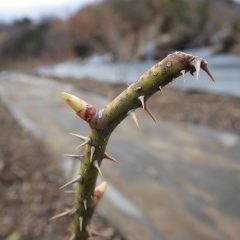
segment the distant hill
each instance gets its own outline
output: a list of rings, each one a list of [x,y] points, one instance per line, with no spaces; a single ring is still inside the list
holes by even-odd
[[[158,58],[175,49],[182,49],[190,47],[196,47],[213,44],[217,47],[217,51],[229,51],[240,52],[240,5],[233,4],[234,1],[182,0],[105,0],[95,4],[84,7],[66,20],[62,20],[55,18],[44,19],[41,23],[37,24],[32,23],[31,20],[25,18],[8,26],[0,26],[0,59],[42,58],[43,59],[64,59],[76,56],[84,57],[96,52],[101,53],[110,52],[117,58],[124,60],[141,59],[148,57],[150,51],[152,51],[152,56]]]

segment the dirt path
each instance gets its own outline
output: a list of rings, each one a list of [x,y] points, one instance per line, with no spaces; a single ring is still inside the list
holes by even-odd
[[[121,161],[120,167],[104,161],[102,168],[106,179],[111,183],[107,195],[100,208],[101,214],[105,216],[130,239],[228,239],[238,239],[240,232],[239,194],[240,190],[240,145],[239,136],[231,133],[218,132],[208,128],[186,124],[182,125],[161,121],[156,125],[140,110],[141,125],[144,130],[140,133],[136,130],[130,119],[125,120],[112,136],[108,149],[113,155]],[[39,138],[43,140],[59,160],[59,162],[66,170],[71,168],[70,160],[63,158],[62,154],[66,152],[73,152],[77,142],[66,134],[78,129],[77,133],[86,134],[86,124],[79,120],[66,106],[59,97],[60,90],[69,91],[102,108],[106,103],[106,99],[87,92],[77,90],[71,85],[18,73],[6,73],[0,75],[0,95],[20,122],[35,133]]]
[[[30,132],[22,128],[11,115],[6,107],[0,101],[0,127],[1,131],[0,140],[0,190],[2,194],[0,202],[0,206],[1,210],[0,215],[1,222],[0,235],[0,239],[14,240],[31,239],[40,239],[44,240],[49,239],[66,239],[69,234],[69,229],[70,219],[66,218],[56,222],[49,222],[48,219],[57,213],[57,211],[63,210],[67,207],[72,207],[68,204],[72,201],[72,196],[58,191],[59,185],[65,182],[64,174],[55,161],[54,158],[41,141],[37,140]],[[92,227],[114,239],[123,239],[120,235],[103,220],[96,216],[94,219]]]
[[[61,224],[59,226],[55,224],[48,226],[48,219],[54,212],[56,207],[63,207],[66,203],[57,201],[60,196],[60,192],[56,190],[61,172],[59,168],[55,167],[51,156],[41,142],[35,140],[32,134],[22,129],[12,117],[6,108],[0,102],[0,119],[1,125],[0,148],[0,163],[1,167],[0,172],[0,187],[2,195],[0,202],[1,213],[0,214],[1,221],[0,238],[3,239],[48,239],[55,236],[67,235],[67,231],[61,231]],[[66,219],[62,224],[67,224]]]

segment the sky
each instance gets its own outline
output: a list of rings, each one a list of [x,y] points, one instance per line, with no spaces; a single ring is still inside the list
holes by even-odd
[[[26,16],[36,21],[45,16],[54,15],[63,18],[67,17],[67,16],[80,8],[80,7],[90,3],[96,2],[98,0],[0,0],[0,21],[8,23],[12,21]]]
[[[81,7],[87,4],[95,2],[101,0],[0,0],[0,22],[8,23],[12,21],[26,16],[32,19],[38,21],[41,17],[53,15],[63,18],[68,16],[77,10]],[[240,2],[240,0],[235,0],[236,2]]]

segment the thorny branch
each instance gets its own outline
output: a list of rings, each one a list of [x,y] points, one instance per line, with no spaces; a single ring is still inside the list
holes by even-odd
[[[180,52],[176,52],[169,55],[150,69],[141,75],[139,79],[133,83],[124,91],[111,102],[107,105],[105,109],[97,110],[95,106],[90,105],[83,100],[73,95],[66,93],[62,93],[63,97],[69,105],[76,113],[79,117],[89,123],[90,128],[90,132],[88,137],[75,134],[71,134],[84,142],[79,146],[84,148],[84,155],[67,155],[81,161],[80,174],[59,188],[63,189],[73,184],[77,184],[77,188],[75,196],[75,201],[73,209],[68,209],[51,218],[51,220],[67,216],[73,216],[73,234],[71,239],[76,240],[84,240],[89,238],[89,236],[96,236],[96,233],[92,234],[89,230],[89,226],[91,218],[98,203],[102,198],[107,186],[105,181],[96,187],[96,181],[99,173],[102,177],[100,166],[103,159],[108,159],[117,163],[118,161],[105,152],[106,146],[112,132],[122,120],[130,115],[139,129],[139,123],[134,112],[138,108],[143,108],[153,121],[157,121],[149,109],[146,102],[154,93],[161,91],[167,85],[181,75],[185,78],[185,74],[189,72],[199,78],[200,68],[207,73],[210,79],[215,81],[207,66],[207,61],[199,57]]]

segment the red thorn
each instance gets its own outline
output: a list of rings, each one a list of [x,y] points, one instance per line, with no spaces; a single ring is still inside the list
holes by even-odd
[[[100,168],[99,164],[97,160],[96,159],[93,163],[93,165],[98,171],[101,177],[103,178],[103,175]]]
[[[104,154],[104,158],[112,161],[118,164],[120,164],[120,162],[110,155],[106,153]]]
[[[138,99],[141,103],[142,104],[142,108],[145,109],[145,107],[144,94],[143,96],[139,96]]]
[[[201,65],[201,67],[207,74],[214,83],[215,81],[215,80],[213,76],[207,66],[207,63],[205,62],[204,61]]]
[[[63,185],[59,188],[60,190],[69,186],[78,182],[81,182],[82,180],[82,176],[80,175],[78,176],[74,179],[70,181]]]
[[[145,104],[145,110],[153,120],[155,123],[157,122],[156,119],[152,113]]]
[[[135,125],[137,126],[137,128],[141,130],[141,128],[138,121],[136,114],[134,111],[130,111],[128,114],[130,115],[133,120]]]
[[[76,211],[76,209],[66,209],[65,211],[54,216],[49,219],[49,221],[55,220],[60,218],[73,215]]]
[[[87,137],[77,134],[73,133],[69,133],[69,134],[82,140],[85,141],[89,139],[89,137]]]
[[[83,230],[83,218],[81,215],[79,218],[79,229],[81,233]]]
[[[68,157],[79,160],[83,160],[84,155],[70,154],[64,154],[64,156]]]

